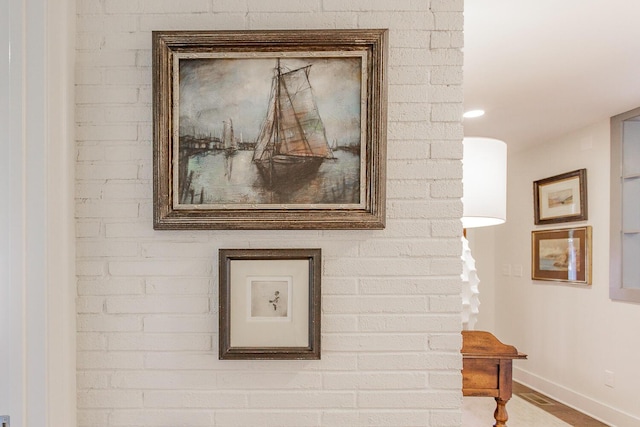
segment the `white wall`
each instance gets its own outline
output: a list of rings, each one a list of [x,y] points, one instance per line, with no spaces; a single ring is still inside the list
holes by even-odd
[[[78,2],[77,65],[77,158],[78,384],[79,426],[383,426],[459,426],[461,421],[460,253],[462,102],[462,0],[354,0],[244,0],[222,1],[200,0],[85,0]],[[263,29],[268,28],[390,28],[387,213],[387,229],[380,231],[152,231],[151,132],[151,31],[175,29]],[[230,248],[320,247],[323,251],[322,361],[219,361],[217,357],[217,249]]]
[[[610,301],[608,294],[609,246],[609,123],[607,118],[601,122],[556,140],[523,152],[511,153],[509,158],[508,215],[507,223],[495,229],[495,313],[494,333],[504,342],[514,345],[529,356],[528,360],[515,362],[515,378],[604,421],[612,426],[631,427],[640,423],[637,388],[640,378],[636,356],[640,351],[640,335],[636,327],[640,324],[640,305]],[[586,224],[593,226],[593,283],[590,287],[566,285],[554,282],[533,282],[530,278],[530,235],[532,230]],[[532,181],[586,167],[588,179],[588,221],[549,226],[534,226]],[[605,386],[605,369],[615,373],[615,387]],[[523,265],[524,277],[514,277],[514,268]],[[482,236],[476,236],[475,247],[482,246]],[[505,267],[511,267],[511,275],[502,274]],[[492,284],[484,282],[484,290]],[[490,237],[486,244],[494,244]]]

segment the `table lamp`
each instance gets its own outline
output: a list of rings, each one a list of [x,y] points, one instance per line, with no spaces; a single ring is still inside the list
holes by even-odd
[[[506,143],[497,139],[480,137],[464,137],[463,142],[463,211],[462,224],[465,231],[462,238],[463,248],[462,258],[463,264],[463,272],[461,276],[463,281],[463,289],[462,293],[463,307],[462,315],[463,329],[470,330],[474,328],[479,310],[479,280],[473,257],[466,236],[466,229],[471,228],[497,225],[506,222],[506,192],[507,150]]]

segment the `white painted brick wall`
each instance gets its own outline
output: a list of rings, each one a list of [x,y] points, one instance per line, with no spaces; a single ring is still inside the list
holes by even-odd
[[[462,0],[78,0],[76,91],[77,146],[76,187],[78,301],[78,427],[269,426],[421,426],[448,427],[461,425],[460,288],[460,253],[462,102]],[[390,28],[388,112],[387,228],[379,231],[153,231],[152,226],[152,151],[151,30],[239,29],[267,29],[271,28]],[[223,247],[320,247],[323,251],[322,361],[218,361],[217,250]]]

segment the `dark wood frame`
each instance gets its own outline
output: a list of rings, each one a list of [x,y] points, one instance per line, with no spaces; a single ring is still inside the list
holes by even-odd
[[[573,171],[543,179],[534,181],[533,185],[534,201],[534,224],[539,225],[550,224],[577,221],[588,220],[587,184],[587,179],[586,168]],[[560,184],[567,181],[576,179],[579,181],[579,212],[575,214],[544,218],[540,203],[540,194],[542,187]]]
[[[321,353],[321,249],[219,249],[219,359],[320,359]],[[308,323],[309,345],[305,347],[231,347],[231,340],[231,288],[231,264],[232,260],[307,260],[309,264],[309,309]]]
[[[532,231],[532,261],[532,280],[556,281],[565,282],[573,284],[591,285],[592,271],[592,226],[548,230]],[[580,267],[576,273],[576,278],[571,278],[568,271],[553,271],[541,269],[540,262],[540,242],[544,240],[559,239],[569,239],[571,236],[580,238],[580,245],[578,250]]]
[[[386,140],[387,91],[386,86],[386,59],[388,47],[388,29],[354,29],[350,30],[282,30],[258,31],[153,31],[153,180],[154,186],[153,221],[155,229],[383,229],[385,224]],[[329,206],[312,209],[304,205],[292,208],[260,205],[250,209],[231,206],[213,209],[174,209],[172,143],[174,131],[173,119],[173,65],[177,54],[220,52],[265,52],[289,54],[300,52],[312,52],[317,55],[355,51],[366,52],[368,81],[362,83],[366,91],[367,117],[362,116],[366,127],[360,145],[363,149],[365,172],[360,186],[364,193],[358,207]]]

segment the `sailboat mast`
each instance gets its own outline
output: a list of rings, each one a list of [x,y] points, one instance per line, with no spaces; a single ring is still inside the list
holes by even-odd
[[[274,153],[278,153],[280,150],[280,146],[281,142],[280,137],[280,122],[281,108],[280,104],[281,86],[281,69],[280,58],[277,58],[277,63],[276,70],[277,74],[276,79],[276,88],[274,110]]]

